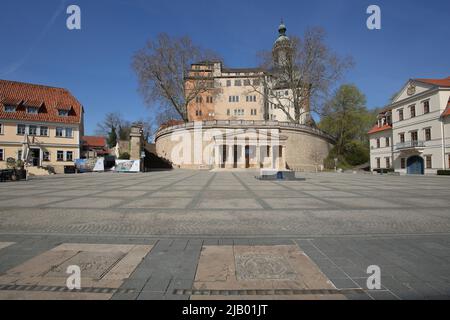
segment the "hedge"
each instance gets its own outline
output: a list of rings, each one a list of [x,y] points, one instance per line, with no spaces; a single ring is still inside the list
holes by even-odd
[[[396,171],[392,168],[382,168],[380,169],[375,169],[372,171],[379,173],[392,173]]]
[[[450,175],[450,170],[438,170],[437,173],[437,175]]]

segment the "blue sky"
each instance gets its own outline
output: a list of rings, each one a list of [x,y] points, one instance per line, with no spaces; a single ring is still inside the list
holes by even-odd
[[[134,53],[145,45],[146,40],[163,31],[171,35],[189,35],[195,43],[218,52],[230,67],[256,66],[256,52],[270,49],[277,36],[277,28],[282,17],[290,34],[301,35],[308,26],[323,26],[327,32],[327,44],[341,55],[352,55],[356,63],[355,67],[347,73],[343,81],[355,84],[366,94],[369,108],[385,105],[390,97],[410,78],[441,78],[450,76],[450,26],[448,16],[450,12],[450,2],[446,0],[413,1],[409,0],[384,1],[372,0],[259,1],[175,0],[157,1],[147,0],[49,0],[41,1],[1,0],[0,36],[2,43],[0,53],[0,79],[37,83],[68,88],[85,107],[86,115],[85,122],[87,134],[93,134],[97,124],[107,112],[120,111],[129,121],[150,116],[137,89],[137,79],[131,67],[131,60]],[[66,27],[66,8],[71,4],[80,5],[82,13],[82,31],[69,31]],[[382,13],[382,30],[370,32],[366,27],[366,8],[371,4],[380,5]]]

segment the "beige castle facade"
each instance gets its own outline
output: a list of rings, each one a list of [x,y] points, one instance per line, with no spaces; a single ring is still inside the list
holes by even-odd
[[[190,99],[187,110],[188,123],[171,125],[160,128],[155,139],[157,154],[172,163],[174,167],[197,169],[198,168],[266,168],[314,171],[320,169],[334,142],[332,137],[312,126],[307,125],[309,117],[309,97],[305,95],[300,110],[300,119],[296,122],[291,121],[295,118],[295,110],[293,106],[293,92],[277,83],[272,73],[259,68],[225,68],[221,61],[205,61],[193,64],[185,81],[186,92]],[[279,28],[279,36],[274,45],[273,50],[274,66],[282,64],[290,47],[290,41],[286,34],[286,27],[282,24]],[[196,92],[194,97],[191,92]]]

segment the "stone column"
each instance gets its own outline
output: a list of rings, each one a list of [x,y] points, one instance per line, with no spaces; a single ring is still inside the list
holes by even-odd
[[[221,155],[220,153],[221,149],[219,145],[215,145],[214,148],[214,164],[216,168],[219,168],[221,163]]]
[[[242,143],[241,144],[241,152],[240,163],[239,161],[238,166],[239,168],[239,164],[241,168],[245,168],[246,166],[246,160],[245,149],[246,143],[244,142]]]
[[[234,158],[234,144],[227,145],[228,148],[227,153],[227,160],[225,164],[225,167],[228,168],[233,168]]]
[[[142,145],[142,126],[138,124],[133,124],[131,128],[130,137],[130,160],[140,160]]]
[[[140,124],[133,124],[131,128],[130,137],[130,160],[141,160],[140,163],[140,170],[143,171],[144,159],[141,159],[141,152],[143,149],[143,132],[142,125]]]
[[[281,147],[281,151],[282,153],[280,159],[281,163],[280,164],[280,169],[286,169],[286,157],[285,159],[286,153],[285,155],[286,151],[286,148],[283,144]]]

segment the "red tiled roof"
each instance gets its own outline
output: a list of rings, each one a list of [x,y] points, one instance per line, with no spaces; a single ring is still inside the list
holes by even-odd
[[[368,134],[372,134],[383,131],[387,130],[392,129],[392,126],[387,124],[385,125],[384,125],[380,127],[377,126],[379,125],[375,125],[368,133]]]
[[[105,147],[106,145],[106,138],[102,136],[83,136],[81,139],[83,145],[91,147]]]
[[[0,80],[0,119],[7,119],[46,122],[69,123],[81,123],[83,107],[71,93],[66,89],[26,83],[3,80]],[[38,114],[28,114],[26,111],[26,106],[36,107],[40,108]],[[17,112],[5,112],[4,105],[17,105]],[[58,109],[69,110],[69,115],[64,117],[58,115]]]
[[[442,114],[441,117],[445,117],[450,116],[450,98],[449,100],[446,108]]]
[[[450,77],[446,77],[448,78],[440,79],[413,79],[416,81],[422,82],[438,86],[445,87],[450,87]]]

